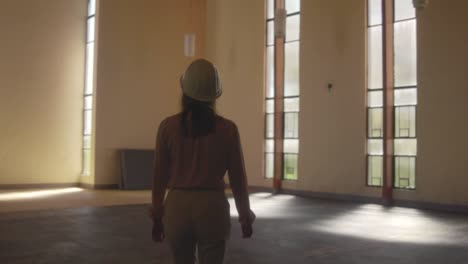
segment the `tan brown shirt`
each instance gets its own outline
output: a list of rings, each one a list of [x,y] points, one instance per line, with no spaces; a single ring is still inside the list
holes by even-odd
[[[240,222],[249,221],[250,207],[247,189],[247,181],[242,150],[239,133],[235,123],[220,116],[216,117],[215,132],[205,136],[195,138],[183,135],[181,122],[182,114],[177,114],[162,121],[159,127],[156,142],[154,166],[153,193],[153,203],[154,217],[159,218],[163,216],[163,204],[166,188],[193,189],[225,189],[225,184],[223,179],[227,170],[239,217]]]

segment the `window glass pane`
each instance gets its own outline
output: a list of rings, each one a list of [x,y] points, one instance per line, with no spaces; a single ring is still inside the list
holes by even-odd
[[[383,155],[383,140],[381,139],[368,139],[367,150],[369,155]]]
[[[296,15],[288,17],[287,16],[286,25],[286,39],[284,39],[288,42],[291,41],[295,41],[300,39],[300,15]]]
[[[413,0],[396,0],[394,1],[395,5],[395,21],[407,19],[415,18],[416,14],[415,9],[413,4]]]
[[[86,57],[86,73],[85,90],[85,94],[92,94],[94,89],[93,87],[94,81],[93,83],[94,77],[94,43],[88,43],[86,47],[87,48]]]
[[[395,157],[395,183],[394,183],[396,188],[403,188],[414,189],[415,187],[415,176],[416,158],[414,157]]]
[[[412,105],[417,105],[417,90],[416,88],[412,88],[410,89],[395,89],[394,92],[395,97],[394,100],[394,104],[395,106]]]
[[[274,37],[274,23],[273,21],[269,21],[268,23],[267,21],[267,46],[274,45],[275,38]]]
[[[368,185],[373,186],[382,186],[383,184],[383,157],[381,156],[368,156]]]
[[[371,138],[382,138],[383,136],[383,109],[381,108],[372,108],[368,110],[368,123],[369,121],[368,127],[369,131],[368,132],[368,136]]]
[[[274,83],[275,85],[274,76],[275,78],[274,71],[275,67],[274,66],[274,46],[269,46],[271,47],[267,47],[267,54],[266,67],[267,71],[266,84],[266,90],[267,88],[266,94],[267,98],[272,98],[275,96]]]
[[[285,43],[285,79],[284,96],[295,96],[299,95],[299,42]]]
[[[91,147],[91,136],[84,136],[83,139],[83,148],[86,149],[90,149]]]
[[[88,16],[90,16],[95,15],[96,7],[96,0],[88,0]]]
[[[267,114],[266,117],[266,137],[269,138],[274,138],[274,114]]]
[[[267,100],[266,101],[266,113],[274,113],[274,99],[269,99]]]
[[[395,137],[416,137],[416,107],[396,107],[395,110]]]
[[[382,107],[383,105],[383,91],[370,91],[372,92],[368,92],[368,106],[371,107]]]
[[[274,151],[274,140],[272,139],[267,139],[269,140],[265,140],[265,152],[269,153],[273,153]]]
[[[394,142],[394,155],[397,156],[416,156],[417,154],[417,140],[415,139],[395,139]]]
[[[95,17],[93,17],[87,20],[87,42],[93,42],[95,39]]]
[[[88,110],[84,111],[84,135],[91,135],[92,131],[92,110]]]
[[[268,0],[267,3],[267,19],[275,18],[274,17],[274,4],[275,0]]]
[[[369,26],[380,25],[382,24],[382,0],[368,0],[368,24]]]
[[[416,20],[411,20],[409,21],[399,22],[394,24],[395,60],[395,87],[408,86],[413,86],[417,84],[417,57],[416,24]]]
[[[299,112],[299,98],[285,98],[284,101],[284,112]]]
[[[91,96],[85,96],[84,99],[84,108],[85,110],[89,110],[92,109],[93,103],[93,97]]]
[[[297,139],[284,139],[284,153],[292,153],[296,154],[299,153],[299,140]]]
[[[274,154],[272,153],[268,153],[266,154],[265,163],[265,177],[268,178],[273,178],[274,176]]]
[[[90,175],[90,171],[91,157],[91,150],[89,149],[83,149],[83,170],[82,174],[87,176]]]
[[[383,88],[383,61],[382,30],[382,26],[372,27],[368,28],[368,89],[379,89]]]
[[[298,155],[285,154],[284,157],[284,179],[289,180],[297,180],[298,178]]]
[[[299,123],[299,114],[297,113],[285,113],[284,135],[285,138],[298,138],[299,136],[298,131],[299,133],[299,127],[298,129]]]
[[[300,12],[301,2],[300,0],[286,0],[285,5],[286,10],[288,14],[299,12]]]

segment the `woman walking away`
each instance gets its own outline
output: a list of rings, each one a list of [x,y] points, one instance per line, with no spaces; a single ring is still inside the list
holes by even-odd
[[[229,204],[224,192],[225,184],[223,178],[227,170],[235,202],[244,239],[252,236],[252,224],[256,216],[250,209],[246,175],[239,133],[235,123],[216,114],[214,101],[221,96],[222,90],[218,71],[212,63],[206,60],[198,59],[189,66],[181,78],[182,95],[182,113],[163,119],[159,127],[156,140],[152,204],[153,230],[152,234],[154,242],[161,242],[166,236],[173,253],[174,264],[195,264],[195,250],[198,249],[198,264],[223,264],[226,244],[230,231],[230,215]],[[166,188],[170,190],[165,199]]]

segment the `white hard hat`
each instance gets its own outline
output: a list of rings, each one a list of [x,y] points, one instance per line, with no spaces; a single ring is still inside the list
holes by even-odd
[[[222,87],[218,71],[214,64],[204,59],[197,59],[190,64],[181,78],[181,83],[182,89],[184,94],[189,97],[198,101],[209,102],[215,101],[222,93]]]

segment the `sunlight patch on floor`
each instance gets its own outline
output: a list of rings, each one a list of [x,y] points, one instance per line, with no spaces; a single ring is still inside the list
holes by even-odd
[[[61,189],[40,190],[30,191],[18,191],[12,192],[0,193],[0,201],[12,201],[16,200],[35,199],[48,197],[55,196],[72,193],[76,193],[84,190],[80,188],[63,188]]]
[[[426,215],[418,209],[401,208],[397,207],[392,208],[388,208],[378,205],[362,205],[357,208],[338,216],[307,225],[306,229],[316,231],[359,238],[388,242],[412,243],[423,244],[457,244],[462,242],[460,237],[455,228],[442,220],[439,221]]]
[[[287,213],[287,210],[290,209],[296,198],[296,196],[279,194],[275,195],[271,193],[262,192],[260,193],[255,193],[250,195],[250,200],[251,208],[254,212],[258,218],[275,219],[284,219],[292,217],[292,215]],[[231,216],[238,217],[238,213],[235,206],[234,198],[229,198]]]

